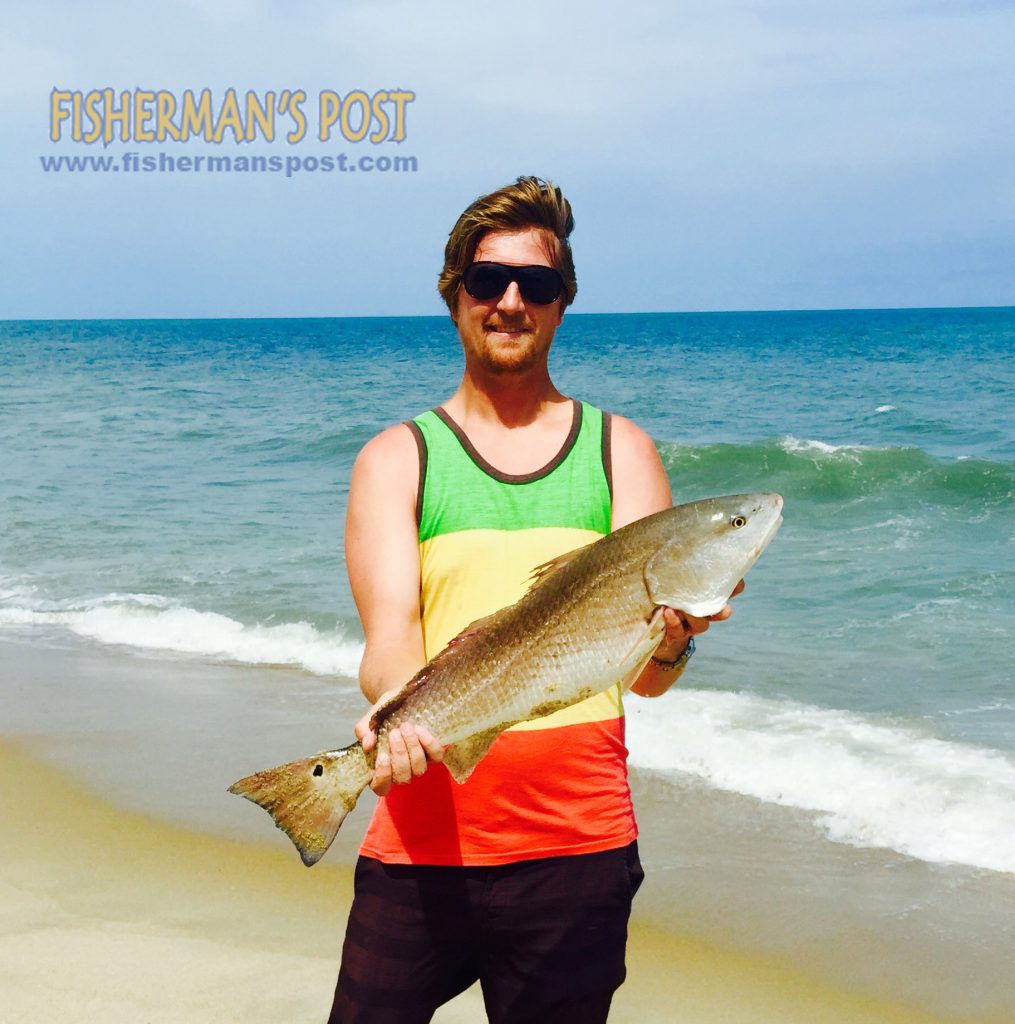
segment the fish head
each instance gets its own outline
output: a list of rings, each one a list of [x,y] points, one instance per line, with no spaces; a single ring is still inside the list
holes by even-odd
[[[645,582],[653,604],[674,607],[691,615],[704,617],[715,614],[724,607],[737,584],[744,576],[776,533],[782,521],[783,498],[774,492],[711,498],[675,507],[659,514],[661,543],[646,562]]]

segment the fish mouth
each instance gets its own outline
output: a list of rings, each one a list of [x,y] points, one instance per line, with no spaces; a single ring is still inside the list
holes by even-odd
[[[756,549],[755,557],[759,556],[764,550],[775,536],[783,523],[783,518],[781,511],[784,505],[784,500],[780,494],[772,493],[765,496],[771,498],[777,515],[772,522],[761,539]]]

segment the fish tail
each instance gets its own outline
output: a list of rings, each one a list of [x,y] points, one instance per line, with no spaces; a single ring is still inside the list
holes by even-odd
[[[373,754],[369,758],[358,743],[340,750],[326,752],[258,772],[237,781],[229,788],[229,792],[247,798],[265,809],[296,846],[305,865],[312,866],[321,858],[330,846],[343,822],[372,776]]]

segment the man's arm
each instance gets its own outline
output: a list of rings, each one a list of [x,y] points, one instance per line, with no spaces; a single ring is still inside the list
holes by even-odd
[[[628,419],[614,415],[611,419],[611,436],[613,476],[613,501],[611,529],[615,530],[645,516],[672,506],[672,497],[667,476],[654,443],[648,435]],[[665,633],[653,657],[665,662],[675,661],[686,648],[691,637],[707,630],[711,622],[726,620],[733,611],[728,605],[717,614],[706,618],[692,616],[678,610],[667,608],[664,613]],[[651,659],[632,687],[633,692],[646,697],[659,696],[667,691],[679,677],[683,667],[666,668]],[[741,592],[744,586],[742,580],[733,594]]]
[[[350,485],[345,534],[346,564],[351,587],[363,627],[366,646],[359,673],[361,689],[373,706],[356,727],[356,733],[366,751],[374,747],[377,738],[368,726],[373,709],[398,690],[426,663],[420,614],[420,579],[418,534],[414,511],[419,478],[419,460],[415,442],[408,427],[399,424],[380,433],[363,448],[354,465]],[[426,771],[427,760],[441,760],[443,750],[426,729],[409,724],[388,733],[389,752],[378,756],[372,788],[382,796],[394,782],[407,782]]]

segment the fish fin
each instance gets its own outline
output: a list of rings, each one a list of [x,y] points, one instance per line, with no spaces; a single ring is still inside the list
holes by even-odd
[[[380,726],[388,716],[404,704],[411,695],[426,685],[436,671],[442,667],[444,661],[454,649],[486,630],[499,615],[499,611],[473,621],[458,634],[440,651],[410,680],[382,706],[377,709],[372,716],[369,725],[372,732],[377,733]]]
[[[261,771],[239,780],[229,787],[229,792],[247,798],[265,809],[296,846],[305,865],[309,867],[316,863],[328,849],[343,822],[372,776],[372,758],[368,758],[358,743],[341,750],[320,753],[314,756]]]
[[[450,746],[445,750],[443,762],[457,783],[462,784],[469,778],[479,761],[483,758],[503,729],[499,727],[473,735]]]
[[[637,660],[633,667],[622,680],[622,689],[624,693],[628,692],[640,675],[654,651],[658,646],[665,628],[663,617],[664,611],[662,607],[657,607],[643,629],[638,635],[624,660],[637,657]]]
[[[587,545],[584,545],[559,555],[533,568],[529,577],[530,587],[539,583],[573,560],[576,556],[582,552]]]

